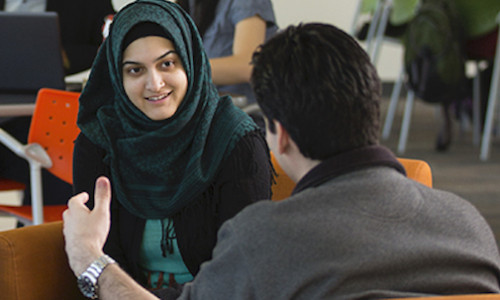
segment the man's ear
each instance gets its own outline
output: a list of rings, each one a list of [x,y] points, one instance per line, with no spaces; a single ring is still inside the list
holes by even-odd
[[[273,121],[275,125],[277,138],[277,145],[279,153],[281,154],[287,151],[290,146],[290,138],[289,134],[285,128],[283,127],[281,123],[275,120],[273,120]]]

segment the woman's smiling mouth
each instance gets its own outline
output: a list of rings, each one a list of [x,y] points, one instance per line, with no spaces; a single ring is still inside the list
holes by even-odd
[[[171,92],[169,93],[168,93],[156,96],[149,97],[145,97],[146,100],[148,101],[155,102],[163,100],[167,98],[172,92]]]

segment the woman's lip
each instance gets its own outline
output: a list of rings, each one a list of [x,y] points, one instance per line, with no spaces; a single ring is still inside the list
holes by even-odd
[[[155,102],[158,101],[164,100],[166,98],[172,93],[170,92],[168,93],[167,93],[155,96],[145,97],[146,100]]]

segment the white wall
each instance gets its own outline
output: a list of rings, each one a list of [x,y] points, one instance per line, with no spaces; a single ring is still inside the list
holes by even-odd
[[[351,26],[358,0],[271,0],[273,4],[278,24],[282,28],[292,24],[297,24],[301,22],[321,22],[330,23],[348,32],[351,32]],[[401,46],[389,43],[385,43],[382,47],[378,61],[377,68],[383,81],[393,81],[397,76],[400,66],[402,58]],[[113,0],[116,10],[132,0]]]
[[[282,28],[292,24],[296,24],[300,22],[323,22],[330,23],[350,33],[354,16],[358,1],[356,0],[311,0],[307,1],[301,0],[272,0],[278,24]],[[402,50],[400,46],[393,43],[386,42],[381,48],[377,66],[380,75],[383,81],[392,81],[396,79],[401,65],[402,57]]]

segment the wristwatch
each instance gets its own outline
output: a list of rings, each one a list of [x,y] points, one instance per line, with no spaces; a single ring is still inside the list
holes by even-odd
[[[105,254],[96,260],[79,276],[77,280],[78,286],[82,294],[86,297],[92,299],[98,299],[98,279],[105,267],[115,262],[112,258]]]

